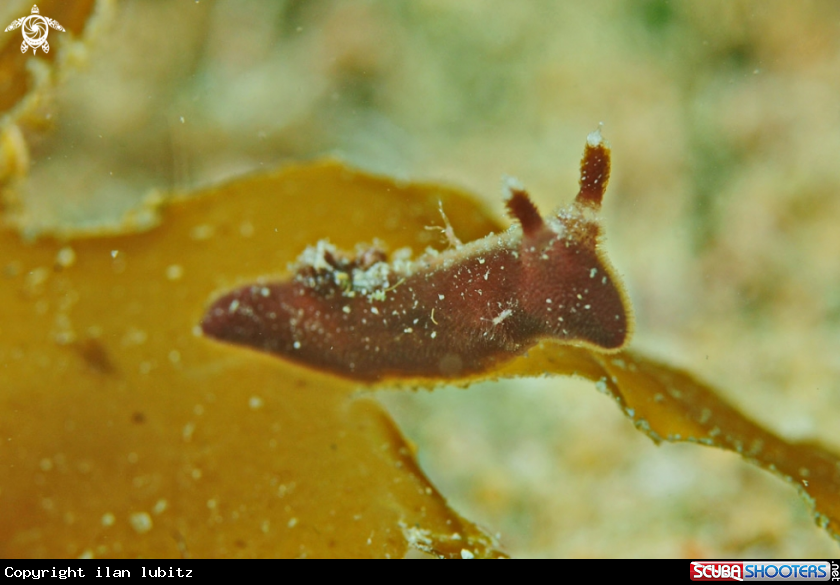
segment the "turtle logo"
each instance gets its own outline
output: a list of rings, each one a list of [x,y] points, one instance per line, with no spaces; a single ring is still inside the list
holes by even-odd
[[[44,53],[48,53],[50,48],[47,40],[48,32],[50,27],[59,31],[66,31],[56,20],[54,20],[40,15],[37,5],[33,5],[30,15],[13,21],[4,31],[7,32],[22,27],[22,33],[24,40],[21,46],[21,52],[25,54],[30,46],[33,50],[34,55],[40,46]]]

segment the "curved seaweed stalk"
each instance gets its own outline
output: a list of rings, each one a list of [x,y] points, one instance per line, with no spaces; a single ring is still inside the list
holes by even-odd
[[[690,374],[666,365],[629,350],[610,355],[601,354],[583,349],[551,343],[544,343],[526,356],[503,367],[493,374],[500,377],[538,376],[546,373],[579,376],[595,382],[597,389],[615,400],[622,411],[636,427],[656,442],[690,442],[736,452],[748,461],[775,474],[793,485],[814,510],[814,521],[840,542],[840,457],[815,443],[786,441],[753,421],[719,396],[715,390]]]

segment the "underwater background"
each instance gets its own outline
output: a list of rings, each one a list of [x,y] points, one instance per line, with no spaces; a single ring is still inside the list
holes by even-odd
[[[53,31],[49,37],[60,73],[27,112],[25,178],[3,185],[9,221],[30,238],[68,229],[111,230],[156,193],[185,192],[292,163],[329,157],[396,180],[434,182],[469,190],[500,218],[502,175],[521,179],[541,210],[567,205],[577,191],[578,165],[585,138],[600,122],[612,149],[612,176],[604,201],[605,248],[624,281],[636,312],[632,347],[707,380],[748,416],[790,440],[816,440],[840,452],[840,229],[840,5],[829,0],[530,2],[491,0],[354,0],[129,2],[92,2],[73,43]],[[377,391],[412,444],[423,469],[456,511],[500,537],[501,548],[513,556],[829,557],[837,555],[837,543],[815,525],[810,510],[792,487],[726,452],[684,444],[655,446],[587,381],[544,377],[427,391]],[[4,23],[30,12],[28,2],[6,2],[0,9]]]

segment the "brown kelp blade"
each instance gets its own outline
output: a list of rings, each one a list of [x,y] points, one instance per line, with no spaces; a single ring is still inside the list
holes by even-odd
[[[714,389],[687,373],[630,351],[606,355],[584,349],[550,343],[544,343],[528,355],[500,369],[496,376],[534,376],[548,373],[579,376],[594,381],[598,389],[614,398],[622,411],[636,427],[656,442],[690,442],[732,451],[749,461],[779,476],[794,486],[813,508],[815,522],[840,541],[840,457],[819,445],[786,441],[753,421],[719,396]]]
[[[151,231],[24,243],[16,232],[0,229],[0,427],[4,446],[0,451],[1,552],[1,557],[401,557],[411,545],[440,556],[500,556],[492,538],[453,511],[416,465],[412,449],[377,402],[355,397],[357,385],[196,336],[193,330],[207,299],[220,287],[285,268],[305,242],[332,234],[348,245],[368,238],[386,222],[385,236],[404,245],[424,245],[432,235],[423,228],[438,219],[437,202],[442,197],[460,233],[473,237],[491,231],[491,220],[468,199],[450,190],[401,185],[352,171],[337,163],[300,166],[220,185],[166,206],[162,223]]]

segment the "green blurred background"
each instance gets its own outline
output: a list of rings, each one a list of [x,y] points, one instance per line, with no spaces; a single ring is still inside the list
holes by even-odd
[[[624,277],[636,311],[635,348],[699,374],[751,416],[789,439],[817,439],[840,451],[840,119],[840,3],[831,0],[689,1],[332,0],[140,1],[102,2],[88,42],[74,47],[61,81],[38,108],[45,127],[29,134],[33,162],[30,179],[18,189],[31,230],[112,225],[154,191],[186,190],[290,162],[332,156],[358,167],[405,180],[437,181],[470,189],[501,215],[501,175],[518,176],[544,211],[568,203],[576,192],[578,164],[585,137],[600,121],[613,148],[613,173],[603,209],[610,258]],[[418,444],[423,468],[460,512],[500,535],[504,547],[515,556],[837,556],[837,545],[817,528],[793,488],[725,453],[689,445],[656,447],[586,382],[545,378],[419,393],[381,393],[407,435]],[[0,22],[29,12],[28,2],[12,2],[0,8]],[[50,44],[70,43],[55,33]]]

